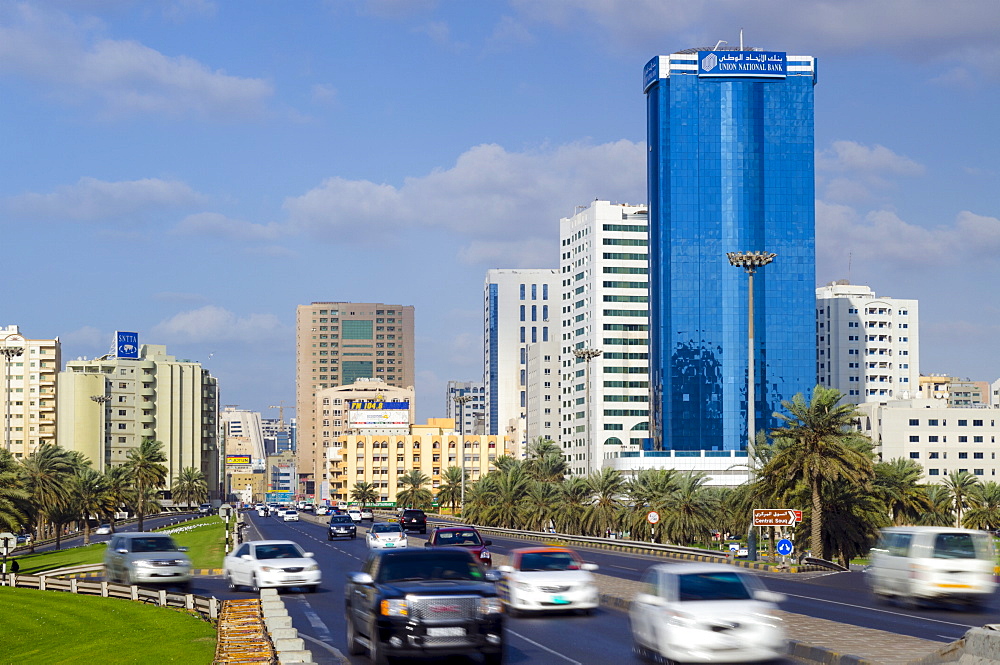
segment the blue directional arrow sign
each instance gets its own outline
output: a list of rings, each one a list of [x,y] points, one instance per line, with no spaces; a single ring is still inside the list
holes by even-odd
[[[786,556],[790,555],[793,551],[794,547],[792,541],[787,539],[782,539],[777,542],[776,548],[779,555]]]

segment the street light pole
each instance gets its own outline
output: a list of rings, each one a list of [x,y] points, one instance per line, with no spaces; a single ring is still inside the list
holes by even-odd
[[[584,359],[585,363],[585,396],[586,418],[587,463],[587,473],[590,474],[592,470],[592,451],[593,445],[591,429],[590,377],[589,369],[591,360],[601,355],[602,351],[598,349],[586,348],[573,350],[574,356],[578,359]]]
[[[471,395],[465,394],[461,394],[455,397],[455,401],[459,408],[459,418],[461,426],[461,432],[459,435],[459,443],[461,447],[461,468],[462,472],[461,477],[461,498],[460,503],[463,516],[464,516],[465,480],[465,472],[464,431],[464,405],[475,398]]]
[[[10,431],[11,409],[10,382],[10,363],[12,358],[21,356],[24,351],[24,338],[20,335],[16,333],[5,336],[4,345],[0,350],[0,354],[4,355],[5,385],[5,389],[4,402],[5,406],[4,429],[4,442],[5,448],[9,453],[11,449]],[[11,344],[12,337],[14,342],[21,342],[22,346],[15,346]]]
[[[101,445],[102,461],[100,471],[103,471],[110,467],[110,460],[111,452],[107,445],[106,416],[106,410],[105,405],[113,398],[108,395],[91,395],[90,399],[99,405],[101,413],[100,423],[101,435]]]
[[[772,262],[776,254],[768,252],[758,251],[754,252],[728,252],[727,257],[731,266],[743,268],[748,276],[748,348],[747,427],[748,436],[747,449],[750,480],[754,481],[756,476],[755,445],[755,356],[754,323],[754,275],[757,269],[762,268]],[[748,559],[757,560],[756,541],[756,532],[751,523],[748,541]]]

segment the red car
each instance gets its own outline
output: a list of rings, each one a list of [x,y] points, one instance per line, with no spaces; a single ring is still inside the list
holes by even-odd
[[[492,557],[488,547],[493,544],[491,540],[484,540],[481,535],[475,528],[468,526],[437,527],[430,535],[424,547],[460,547],[471,552],[482,565],[488,567],[492,565]]]

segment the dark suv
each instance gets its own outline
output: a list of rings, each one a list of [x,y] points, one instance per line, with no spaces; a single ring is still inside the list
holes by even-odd
[[[373,550],[361,572],[349,574],[345,592],[346,637],[349,653],[356,655],[367,649],[371,661],[377,665],[384,665],[390,657],[434,656],[441,657],[481,652],[487,665],[498,665],[503,662],[504,645],[502,604],[492,581],[494,573],[485,573],[468,551],[456,548],[435,548],[431,550]]]
[[[332,515],[328,523],[328,540],[332,540],[336,537],[349,537],[352,539],[356,539],[357,528],[353,519],[347,515]]]
[[[426,534],[427,530],[427,520],[426,515],[423,510],[415,509],[405,509],[399,517],[399,521],[405,531],[418,530],[422,534]]]

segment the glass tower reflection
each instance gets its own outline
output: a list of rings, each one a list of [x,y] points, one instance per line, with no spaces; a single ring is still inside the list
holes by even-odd
[[[748,300],[746,272],[728,264],[726,251],[764,251],[777,253],[777,259],[754,276],[756,430],[777,426],[772,414],[781,409],[780,402],[814,387],[816,360],[815,332],[814,161],[813,117],[816,71],[815,58],[754,50],[692,49],[652,59],[645,67],[644,82],[647,98],[649,215],[651,440],[653,448],[678,451],[745,450],[747,436]]]

